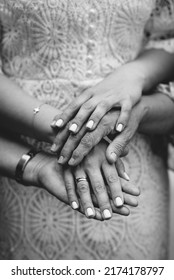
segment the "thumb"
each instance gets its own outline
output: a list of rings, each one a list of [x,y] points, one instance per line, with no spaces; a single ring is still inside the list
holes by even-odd
[[[106,157],[107,159],[111,164],[116,162],[118,158],[122,155],[124,151],[126,146],[127,146],[127,142],[125,138],[121,133],[120,135],[116,136],[114,140],[110,143],[106,151]]]

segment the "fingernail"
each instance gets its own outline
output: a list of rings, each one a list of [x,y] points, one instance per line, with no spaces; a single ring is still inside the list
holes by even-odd
[[[126,172],[124,172],[124,176],[127,181],[130,181],[130,178]]]
[[[94,125],[94,121],[92,120],[88,121],[88,123],[86,125],[87,128],[92,129],[93,125]]]
[[[74,201],[75,202],[71,202],[73,203],[71,204],[73,209],[75,210],[78,209],[78,204]]]
[[[55,120],[49,125],[54,128],[56,125],[56,121]]]
[[[69,165],[73,165],[75,160],[76,159],[71,158],[68,163]]]
[[[119,197],[118,196],[115,200],[115,203],[117,207],[119,207],[123,206],[123,202],[121,198]]]
[[[87,208],[86,213],[88,217],[90,217],[94,216],[94,213],[92,208]]]
[[[115,153],[113,151],[111,154],[111,158],[112,158],[115,163],[117,158],[117,157]]]
[[[58,119],[56,122],[55,126],[60,127],[63,125],[63,120],[62,119]]]
[[[78,124],[73,123],[75,124],[72,124],[69,128],[70,131],[72,132],[76,132],[78,126],[76,125]]]
[[[54,144],[51,146],[51,151],[54,152],[58,151],[57,150],[57,146],[58,145]]]
[[[58,163],[61,164],[63,163],[64,159],[63,155],[62,157],[61,155],[58,160]]]
[[[117,128],[115,129],[119,132],[122,132],[123,128],[123,124],[118,124]]]
[[[103,215],[105,219],[107,219],[111,218],[111,212],[107,209],[106,208],[103,212]]]

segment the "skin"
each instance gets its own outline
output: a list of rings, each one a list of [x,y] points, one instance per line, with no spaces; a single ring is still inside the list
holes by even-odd
[[[63,202],[69,205],[69,199],[67,194],[67,190],[65,185],[64,176],[68,176],[65,174],[70,174],[74,181],[74,175],[79,171],[75,170],[73,175],[70,168],[62,168],[57,162],[57,158],[53,155],[48,154],[43,152],[39,152],[29,161],[24,170],[23,177],[23,181],[24,185],[30,185],[45,189],[47,191]],[[15,139],[13,135],[6,134],[8,133],[2,131],[0,139],[0,168],[1,174],[7,176],[11,178],[15,178],[15,170],[18,162],[22,155],[28,152],[31,148],[30,146],[23,143],[16,137]],[[139,189],[133,187],[123,186],[123,198],[126,204],[130,206],[137,206],[137,200],[133,197],[139,195]],[[92,199],[94,200],[94,206],[92,201],[90,206],[93,207],[95,214],[89,218],[94,218],[98,220],[102,220],[104,219],[102,215],[98,206],[98,196]],[[112,209],[113,213],[117,213],[121,215],[129,215],[129,209],[125,206],[117,209],[112,203]],[[94,153],[91,157],[92,162],[89,168],[88,165],[89,170],[94,170],[94,157],[95,159],[95,163],[101,159],[96,158]],[[77,210],[81,213],[86,215],[82,197],[82,201]],[[107,203],[110,205],[110,202]],[[85,164],[84,167],[85,170]]]

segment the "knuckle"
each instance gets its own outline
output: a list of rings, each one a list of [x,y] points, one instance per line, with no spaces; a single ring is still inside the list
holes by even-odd
[[[78,191],[79,194],[83,194],[88,192],[88,188],[89,189],[87,184],[83,183],[78,183],[77,187]]]
[[[85,102],[82,106],[83,109],[87,111],[91,111],[92,110],[94,106],[93,105],[91,102]]]
[[[76,109],[78,105],[77,104],[77,100],[76,100],[72,102],[71,102],[69,106],[70,111],[71,110],[75,110]]]
[[[82,138],[81,143],[85,148],[90,149],[92,148],[94,144],[94,140],[91,134],[87,133],[89,134],[84,135],[86,136]]]
[[[107,177],[108,184],[109,183],[114,183],[118,181],[118,180],[117,176],[113,174],[109,174]]]
[[[80,156],[80,152],[77,150],[76,149],[73,153],[72,157],[75,159],[78,159]]]
[[[100,108],[103,109],[107,109],[109,106],[108,102],[105,100],[103,101],[101,101],[99,105]]]
[[[67,192],[72,192],[72,186],[71,182],[67,181],[66,182],[65,186],[66,184],[66,188]]]
[[[96,182],[94,188],[94,192],[97,194],[99,194],[105,191],[105,186],[100,182]]]

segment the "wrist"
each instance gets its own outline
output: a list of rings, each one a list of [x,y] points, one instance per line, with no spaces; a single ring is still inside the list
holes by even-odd
[[[29,161],[24,170],[23,175],[23,181],[25,185],[29,185],[38,186],[38,169],[40,164],[42,160],[42,156],[41,152],[39,152]]]

